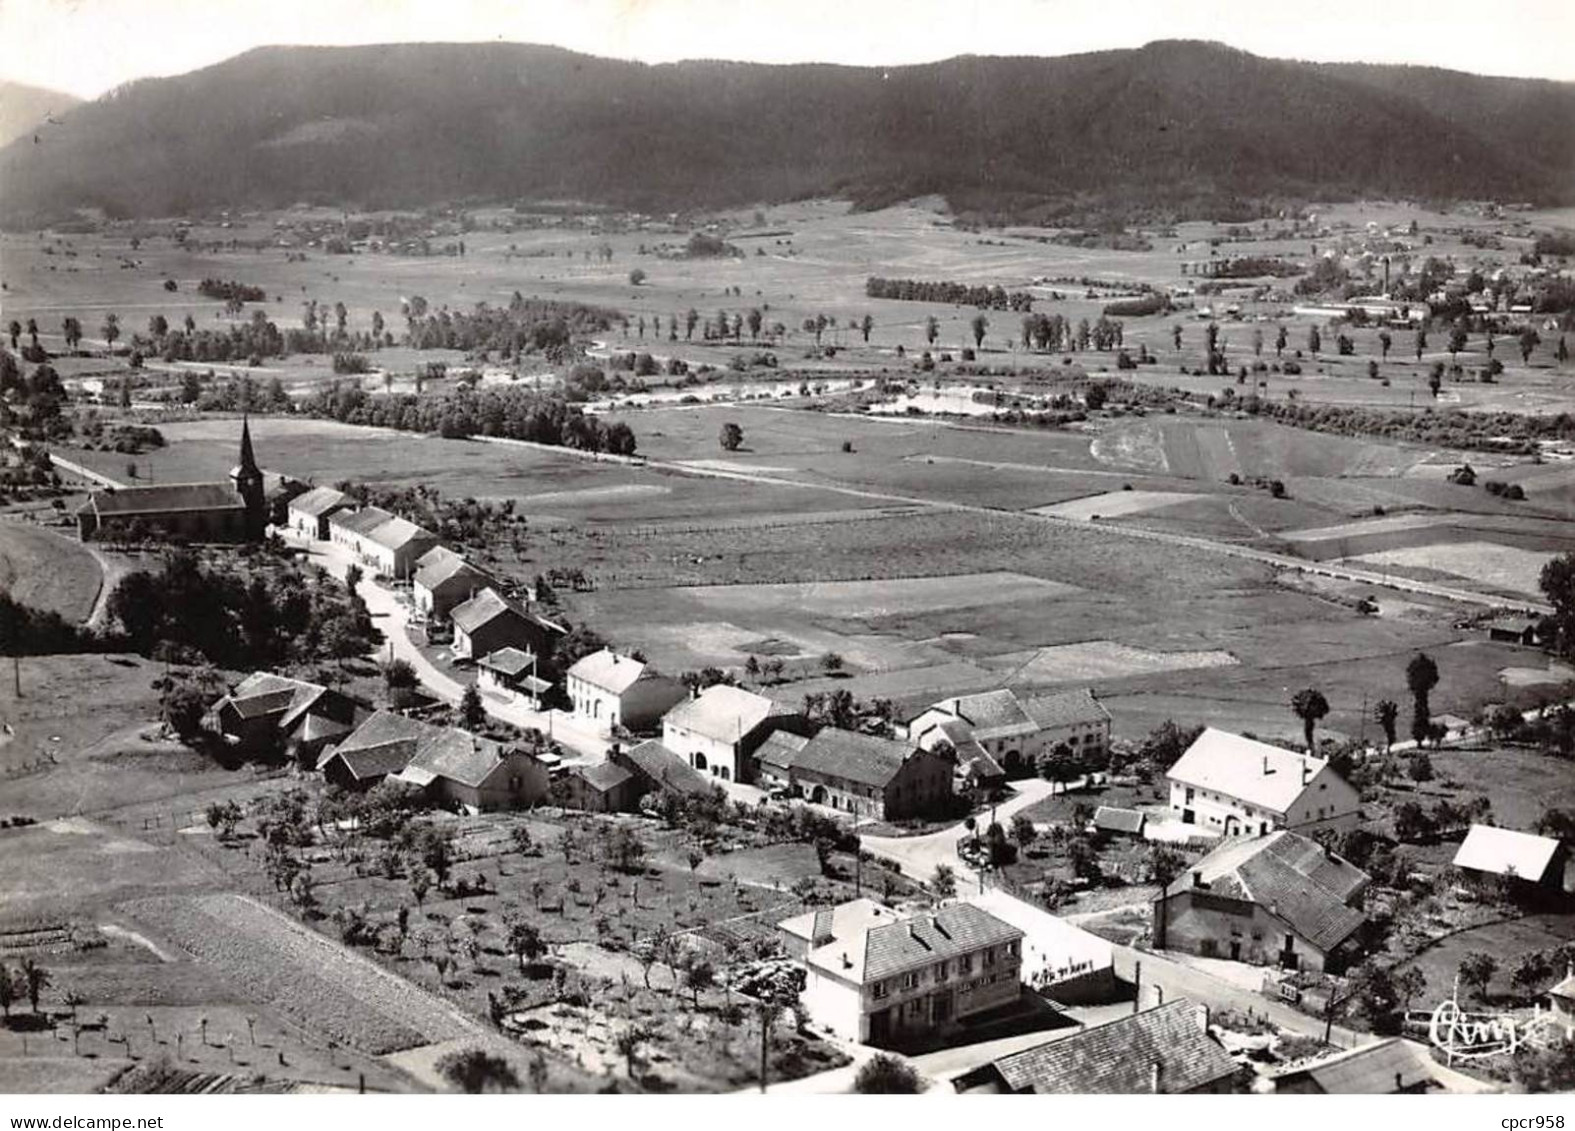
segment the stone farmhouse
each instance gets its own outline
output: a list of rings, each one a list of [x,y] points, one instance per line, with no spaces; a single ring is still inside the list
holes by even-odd
[[[1322,759],[1207,727],[1167,773],[1171,808],[1182,821],[1227,836],[1260,836],[1278,828],[1309,832],[1317,829],[1348,830],[1360,821],[1360,799],[1356,790]]]
[[[1261,837],[1228,840],[1176,879],[1154,903],[1155,948],[1297,970],[1337,973],[1351,956],[1356,933],[1366,920],[1358,905],[1370,878],[1346,860],[1307,837],[1281,829]]]
[[[927,750],[945,740],[958,751],[960,768],[986,780],[993,776],[991,762],[1007,777],[1036,772],[1041,757],[1063,743],[1079,754],[1100,758],[1109,751],[1110,715],[1087,688],[1021,700],[1008,688],[938,701],[907,723],[908,737]]]
[[[488,572],[472,564],[461,555],[443,546],[436,546],[418,557],[412,580],[412,594],[417,610],[430,621],[445,622],[453,609],[474,597],[484,588],[495,585],[496,581]]]
[[[207,718],[228,744],[245,754],[281,749],[314,765],[317,755],[327,743],[341,740],[371,713],[346,695],[322,685],[261,671],[252,673],[211,707]]]
[[[774,729],[799,729],[803,720],[796,712],[767,698],[730,685],[716,684],[671,708],[662,719],[662,744],[685,759],[692,768],[723,780],[748,781],[756,777],[752,756]]]
[[[416,560],[439,544],[437,536],[414,523],[374,506],[367,506],[354,511],[338,511],[328,517],[330,540],[349,549],[358,560],[378,574],[397,580],[406,580],[414,573]]]
[[[334,514],[355,508],[355,502],[351,497],[333,488],[324,486],[310,489],[288,502],[286,510],[286,527],[299,536],[313,540],[326,541],[330,537],[329,520]]]
[[[525,606],[504,596],[489,586],[453,609],[450,615],[454,630],[453,653],[456,657],[477,660],[504,648],[514,648],[531,653],[539,658],[550,656],[558,639],[567,634],[564,628],[529,611]]]
[[[654,730],[668,711],[688,697],[688,689],[679,680],[659,674],[646,663],[604,648],[581,659],[565,673],[565,687],[575,719],[597,732],[608,733],[620,727],[636,734]]]
[[[841,811],[878,820],[899,819],[943,812],[952,795],[953,762],[942,755],[903,742],[827,727],[803,741],[780,732],[761,747],[760,780],[787,786],[794,794]]]

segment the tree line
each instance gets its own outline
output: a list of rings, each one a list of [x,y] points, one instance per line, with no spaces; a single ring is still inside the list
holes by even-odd
[[[1001,286],[972,285],[950,281],[934,281],[869,277],[866,283],[866,296],[874,298],[968,305],[984,309],[1023,312],[1030,312],[1033,308],[1033,296],[1025,291],[1007,291]]]

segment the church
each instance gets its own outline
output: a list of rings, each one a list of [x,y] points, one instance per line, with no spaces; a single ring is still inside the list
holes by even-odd
[[[146,538],[200,542],[238,543],[262,541],[268,524],[289,497],[306,487],[286,477],[264,473],[256,463],[248,422],[243,418],[239,463],[231,470],[228,481],[95,489],[76,513],[81,540],[132,540]]]

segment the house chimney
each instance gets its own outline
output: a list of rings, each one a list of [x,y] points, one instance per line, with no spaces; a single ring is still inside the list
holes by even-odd
[[[1154,1094],[1161,1094],[1163,1090],[1163,1065],[1161,1061],[1156,1060],[1152,1063],[1151,1070],[1151,1092]]]
[[[1211,1011],[1209,1006],[1205,1003],[1200,1003],[1197,1008],[1196,1014],[1202,1031],[1207,1035],[1211,1024]]]
[[[1204,887],[1203,874],[1201,870],[1194,870],[1192,874],[1193,882],[1193,887],[1198,888]]]
[[[1395,1074],[1395,1092],[1402,1092],[1404,1087],[1403,1080],[1403,1074],[1397,1071]]]
[[[1262,771],[1264,776],[1272,775],[1275,771],[1271,768],[1266,753],[1263,757],[1262,766]]]
[[[1307,760],[1304,758],[1301,765],[1301,784],[1306,785],[1310,779],[1311,773],[1310,766]]]

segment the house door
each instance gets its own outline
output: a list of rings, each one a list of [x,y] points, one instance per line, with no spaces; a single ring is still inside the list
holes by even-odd
[[[1299,968],[1299,960],[1294,950],[1294,938],[1288,935],[1284,939],[1283,947],[1280,957],[1280,964],[1284,969],[1295,970]]]
[[[1241,957],[1241,942],[1237,939],[1232,939],[1230,945],[1230,958],[1234,961],[1239,961]]]
[[[932,999],[932,1019],[935,1024],[939,1025],[951,1019],[953,1011],[952,995],[948,992],[935,995]]]
[[[890,1039],[890,1010],[886,1009],[871,1013],[869,1021],[869,1043],[879,1046]]]
[[[1185,824],[1191,824],[1195,823],[1195,815],[1193,809],[1184,809],[1182,813],[1182,822]]]

